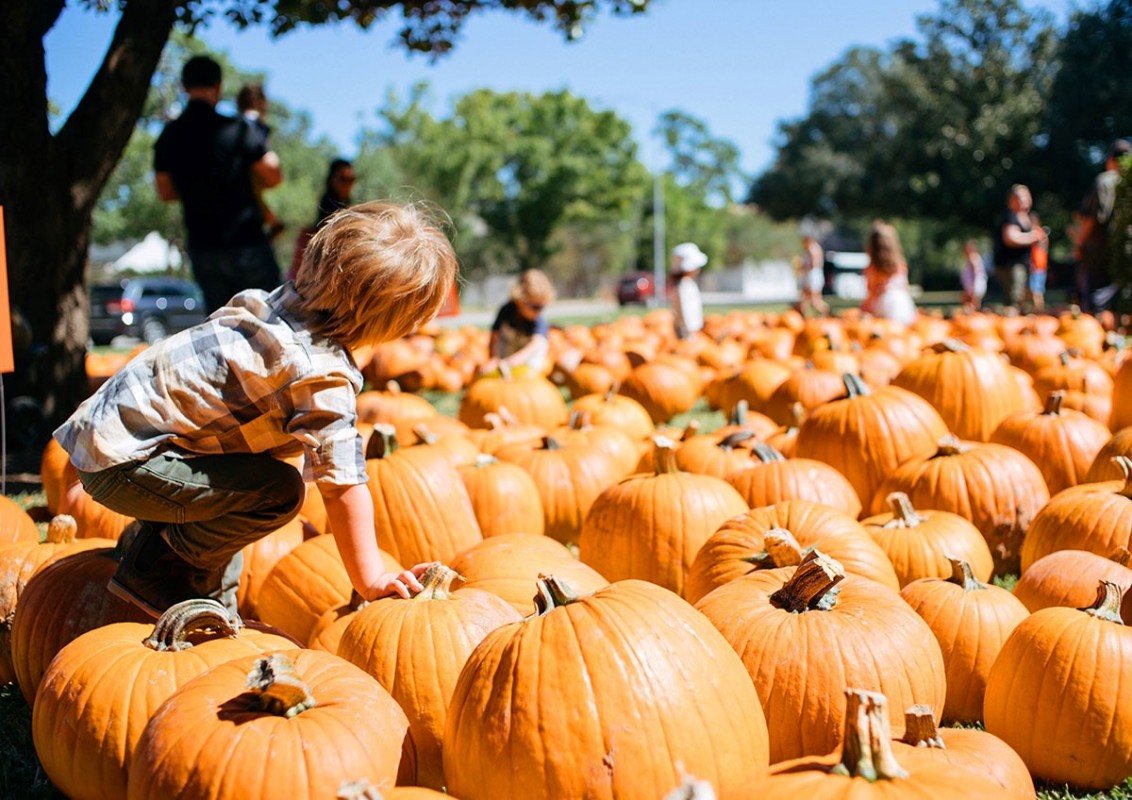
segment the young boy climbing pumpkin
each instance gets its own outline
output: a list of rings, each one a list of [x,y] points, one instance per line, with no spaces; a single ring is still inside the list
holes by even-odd
[[[53,435],[68,452],[86,490],[103,505],[139,520],[138,531],[107,588],[155,616],[177,602],[194,597],[215,598],[234,612],[242,549],[296,516],[305,496],[304,474],[282,459],[303,454],[305,477],[314,481],[324,500],[333,534],[353,586],[366,600],[393,594],[406,596],[419,591],[423,564],[398,573],[387,570],[378,550],[355,401],[364,381],[350,354],[351,349],[401,337],[432,318],[447,298],[457,273],[457,260],[446,236],[422,208],[375,201],[344,210],[313,237],[295,279],[271,291],[243,290],[199,325],[165,339],[133,359],[81,405]]]

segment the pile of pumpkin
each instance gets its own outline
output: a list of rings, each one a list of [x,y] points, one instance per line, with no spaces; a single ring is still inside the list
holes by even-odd
[[[206,600],[175,607],[154,625],[104,591],[130,522],[89,499],[54,443],[44,451],[42,474],[51,522],[45,542],[25,511],[0,502],[0,681],[15,680],[33,708],[33,738],[47,776],[70,797],[376,797],[547,798],[775,797],[856,787],[931,797],[1034,797],[1034,780],[1106,790],[1132,775],[1132,632],[1132,599],[1132,361],[1119,338],[1092,316],[921,318],[907,330],[861,316],[817,320],[750,312],[710,317],[703,335],[678,342],[664,313],[554,332],[547,375],[472,379],[483,358],[483,332],[445,331],[409,342],[422,361],[467,370],[458,419],[441,416],[422,398],[383,380],[414,377],[376,350],[359,359],[375,387],[358,399],[379,543],[390,565],[436,561],[417,597],[362,603],[352,592],[315,490],[297,519],[245,550],[239,601],[245,627]],[[702,399],[725,413],[727,424],[711,433],[667,423]],[[1020,575],[1012,592],[990,582],[995,575]]]

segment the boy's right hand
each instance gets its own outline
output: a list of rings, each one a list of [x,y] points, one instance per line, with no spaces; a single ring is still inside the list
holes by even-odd
[[[389,572],[379,575],[376,581],[370,585],[364,595],[364,600],[371,601],[384,597],[396,595],[406,599],[422,591],[424,587],[420,582],[419,578],[429,568],[433,566],[436,562],[426,562],[400,572]]]

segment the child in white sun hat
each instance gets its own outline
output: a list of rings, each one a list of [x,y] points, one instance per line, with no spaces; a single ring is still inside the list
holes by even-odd
[[[683,242],[672,249],[670,279],[675,285],[673,304],[676,333],[679,338],[686,339],[702,329],[703,323],[702,296],[695,278],[706,264],[709,258],[693,242]]]

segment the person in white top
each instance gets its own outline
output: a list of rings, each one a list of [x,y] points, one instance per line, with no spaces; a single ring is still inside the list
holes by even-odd
[[[828,314],[829,309],[822,297],[822,291],[825,283],[824,266],[824,250],[812,234],[806,233],[802,235],[803,252],[797,263],[800,296],[798,310],[805,316],[810,309],[820,317]]]
[[[969,313],[980,310],[987,287],[987,272],[983,258],[978,249],[978,243],[974,240],[967,240],[964,249],[965,261],[961,274],[962,296],[962,304],[965,311]]]
[[[702,297],[696,279],[701,269],[707,264],[708,258],[695,243],[686,242],[677,245],[672,249],[670,278],[675,285],[673,308],[675,315],[675,326],[677,338],[686,339],[702,329],[703,325]]]
[[[865,271],[867,294],[861,305],[861,310],[876,317],[893,320],[906,325],[911,324],[917,317],[916,308],[909,289],[907,266],[896,230],[893,226],[881,220],[877,220],[870,226],[866,242],[866,249],[870,262]]]

